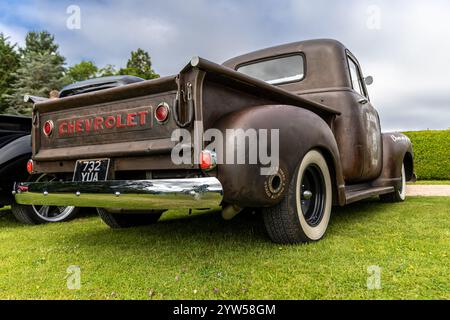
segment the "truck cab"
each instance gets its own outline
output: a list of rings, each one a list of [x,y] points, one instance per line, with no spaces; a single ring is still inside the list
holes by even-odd
[[[370,99],[360,64],[353,54],[339,42],[334,40],[311,40],[260,51],[232,59],[226,62],[226,66],[255,77],[261,76],[262,81],[267,74],[257,74],[261,69],[273,67],[274,71],[278,64],[286,65],[288,73],[295,70],[297,75],[285,77],[285,79],[268,81],[283,89],[310,100],[333,107],[341,113],[333,122],[332,127],[340,152],[343,173],[346,183],[355,183],[369,181],[381,175],[382,165],[382,145],[381,128],[378,113],[372,104]]]
[[[404,154],[405,175],[408,181],[415,181],[412,147],[406,136],[395,133],[382,134],[379,115],[370,99],[368,87],[373,81],[372,77],[365,78],[360,64],[356,57],[341,42],[330,39],[323,39],[298,42],[266,49],[243,55],[226,61],[224,65],[235,70],[271,83],[285,90],[315,102],[329,106],[340,112],[333,120],[330,126],[336,140],[339,151],[343,176],[347,190],[347,196],[350,196],[348,190],[368,190],[370,185],[380,186],[386,184],[380,177],[393,165],[390,145],[397,140],[406,142],[401,153]],[[396,175],[399,176],[399,160],[396,160]],[[387,145],[383,154],[383,144]],[[347,203],[352,199],[347,199]]]

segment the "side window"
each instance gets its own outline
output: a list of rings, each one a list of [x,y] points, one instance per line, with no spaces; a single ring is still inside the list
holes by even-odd
[[[298,54],[281,57],[278,57],[249,64],[239,67],[237,71],[266,82],[273,85],[279,85],[303,80],[305,75],[305,63],[303,55]]]
[[[357,92],[362,96],[366,96],[365,95],[361,82],[362,80],[360,76],[361,73],[357,64],[349,57],[348,58],[349,67],[350,69],[350,73],[352,84],[353,89]]]

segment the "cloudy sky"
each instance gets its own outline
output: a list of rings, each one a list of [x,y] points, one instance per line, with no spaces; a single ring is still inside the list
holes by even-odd
[[[366,75],[374,75],[375,83],[369,88],[372,100],[382,119],[382,125],[385,130],[445,129],[450,127],[450,0],[399,0],[395,1],[383,0],[169,0],[115,0],[74,0],[70,1],[32,0],[14,1],[0,0],[0,31],[11,37],[12,41],[22,44],[27,30],[48,30],[55,35],[61,52],[67,59],[68,64],[73,64],[85,59],[94,61],[99,66],[110,64],[121,66],[125,64],[131,50],[140,47],[150,52],[155,70],[162,75],[176,74],[195,54],[220,63],[235,55],[283,43],[316,38],[335,38],[344,43],[359,59]],[[81,12],[80,29],[69,29],[66,24],[73,11],[67,9],[72,5],[78,6]]]

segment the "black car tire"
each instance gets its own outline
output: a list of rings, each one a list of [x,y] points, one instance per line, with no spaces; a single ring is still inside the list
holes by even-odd
[[[11,210],[16,219],[24,224],[35,225],[41,224],[50,223],[66,222],[71,220],[76,217],[79,211],[79,208],[71,207],[40,206],[35,206],[21,205],[14,202],[11,206]]]

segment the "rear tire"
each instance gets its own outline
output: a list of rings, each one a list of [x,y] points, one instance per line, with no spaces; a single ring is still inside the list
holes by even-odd
[[[135,213],[131,212],[121,211],[121,213],[115,213],[103,208],[97,208],[97,211],[100,217],[110,228],[115,229],[120,229],[136,227],[140,226],[151,225],[157,223],[164,211],[155,211],[151,213]]]
[[[274,207],[263,209],[264,222],[269,236],[273,242],[283,244],[294,244],[311,242],[321,240],[325,235],[330,219],[332,207],[332,188],[330,172],[326,161],[322,154],[318,151],[312,149],[304,158],[298,168],[290,183],[287,195],[280,204]]]
[[[381,201],[390,203],[403,202],[406,200],[406,175],[405,166],[404,164],[402,165],[401,180],[402,180],[400,188],[396,188],[395,192],[389,194],[381,195],[380,196]]]

